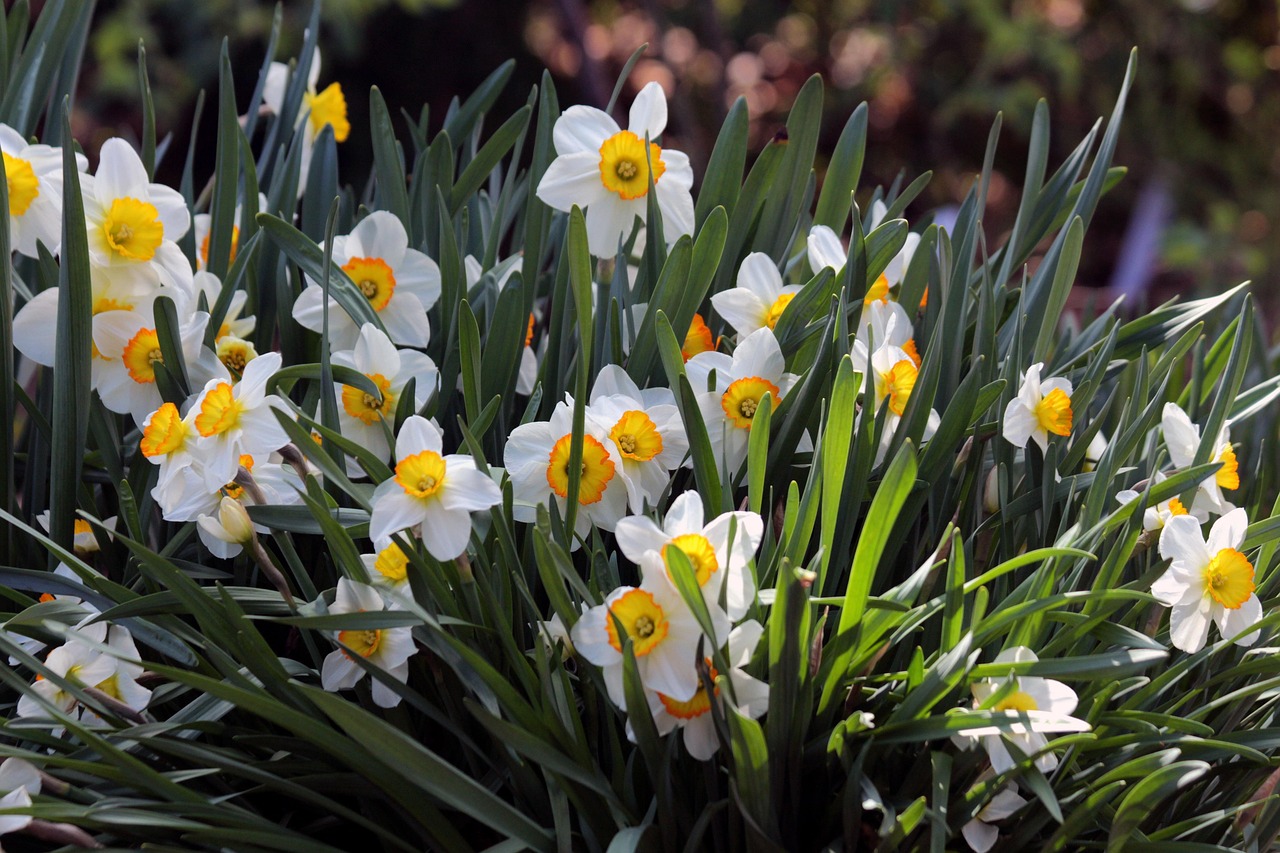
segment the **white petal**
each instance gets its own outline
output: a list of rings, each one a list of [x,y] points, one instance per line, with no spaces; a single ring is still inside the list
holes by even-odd
[[[1200,443],[1199,429],[1192,423],[1187,415],[1176,403],[1166,403],[1162,411],[1162,431],[1173,463],[1178,469],[1192,464]]]
[[[423,502],[401,491],[397,492],[393,491],[379,498],[373,507],[370,522],[370,538],[377,541],[421,522],[425,514]]]
[[[830,227],[823,225],[811,227],[807,240],[807,251],[810,267],[815,275],[825,268],[830,268],[837,272],[841,271],[847,261],[847,253],[838,237]]]
[[[1219,629],[1224,639],[1230,639],[1236,637],[1246,631],[1262,619],[1263,613],[1260,601],[1256,595],[1251,595],[1239,608],[1233,609],[1223,608],[1224,612],[1218,620]],[[1237,638],[1235,642],[1238,646],[1249,646],[1256,642],[1259,636],[1260,631],[1253,631]]]
[[[1185,571],[1196,571],[1206,566],[1212,557],[1201,534],[1199,523],[1189,515],[1178,515],[1170,519],[1165,525],[1160,537],[1159,552],[1162,558],[1169,559]]]
[[[464,553],[470,538],[471,528],[470,514],[465,510],[453,510],[445,508],[437,502],[436,506],[430,506],[423,515],[422,526],[422,540],[428,551],[436,560],[447,561],[452,560]]]
[[[440,494],[440,503],[447,508],[466,512],[486,510],[502,501],[502,491],[492,479],[476,469],[470,457],[451,455],[446,457],[447,471],[445,485]],[[470,521],[466,523],[469,529]]]
[[[999,836],[997,828],[989,825],[976,818],[966,823],[962,828],[961,832],[966,842],[975,853],[987,853],[995,844]]]
[[[1028,442],[1039,429],[1039,422],[1033,412],[1029,410],[1021,399],[1013,399],[1007,406],[1004,415],[1002,431],[1004,438],[1016,447],[1026,447]]]
[[[638,215],[643,216],[643,199],[632,201],[624,201],[607,192],[604,197],[591,204],[586,213],[586,221],[589,251],[598,258],[612,258],[617,254],[620,243],[628,238],[635,224]]]
[[[599,160],[599,149],[606,140],[620,131],[618,125],[609,115],[598,109],[587,106],[580,105],[570,107],[558,119],[553,129],[553,139],[557,155],[562,155],[587,152],[594,154]]]
[[[628,129],[643,140],[647,134],[651,141],[656,140],[664,131],[667,123],[668,111],[666,97],[660,84],[651,81],[645,85],[637,95],[630,108]]]
[[[121,138],[113,137],[104,142],[100,149],[98,169],[95,174],[95,192],[98,200],[108,207],[114,199],[128,197],[139,198],[145,194],[149,184],[148,176],[139,156],[130,145]]]
[[[1170,637],[1174,646],[1188,653],[1199,652],[1205,645],[1208,635],[1210,623],[1210,599],[1198,596],[1189,600],[1185,599],[1172,607],[1170,618]]]
[[[442,435],[439,429],[430,421],[417,415],[413,415],[405,420],[401,427],[396,443],[396,461],[401,461],[408,456],[427,450],[440,454],[442,450]]]
[[[1213,524],[1207,539],[1207,550],[1209,554],[1214,555],[1225,548],[1239,549],[1243,542],[1248,524],[1247,512],[1242,508],[1237,508],[1226,513]]]

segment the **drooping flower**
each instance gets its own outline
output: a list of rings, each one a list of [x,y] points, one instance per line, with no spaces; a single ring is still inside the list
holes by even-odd
[[[1143,529],[1147,532],[1161,530],[1173,517],[1190,513],[1178,497],[1174,496],[1155,505],[1149,505],[1145,508],[1143,516]],[[1116,494],[1116,499],[1122,504],[1127,504],[1137,499],[1141,495],[1137,490],[1125,489]],[[1208,520],[1208,514],[1201,509],[1190,514],[1202,523]],[[1151,484],[1156,485],[1168,478],[1161,472],[1156,472],[1151,479]]]
[[[201,515],[196,518],[197,525],[202,535],[202,540],[207,541],[211,538],[220,542],[227,546],[235,546],[235,554],[254,538],[254,527],[243,504],[235,498],[225,495],[219,501],[217,516]],[[214,556],[223,556],[215,552]]]
[[[1152,594],[1161,604],[1170,608],[1170,639],[1175,647],[1192,654],[1203,648],[1208,638],[1210,622],[1216,623],[1223,638],[1235,638],[1236,645],[1247,646],[1256,642],[1260,632],[1256,630],[1238,637],[1262,619],[1262,607],[1255,591],[1254,566],[1240,550],[1248,523],[1245,510],[1236,508],[1221,517],[1213,524],[1206,542],[1198,521],[1190,514],[1178,515],[1168,520],[1161,534],[1159,549],[1160,556],[1171,561],[1168,569],[1152,586]]]
[[[1019,795],[1017,783],[1011,781],[1000,790],[974,818],[962,827],[962,834],[965,840],[976,853],[987,853],[995,844],[999,837],[999,831],[992,823],[1009,818],[1030,802]]]
[[[161,508],[164,519],[168,521],[196,521],[200,540],[213,556],[223,560],[241,553],[243,535],[234,538],[222,523],[221,503],[224,498],[230,498],[245,505],[257,505],[259,491],[262,505],[298,505],[302,503],[299,491],[305,487],[292,465],[282,464],[274,454],[264,454],[256,458],[244,453],[237,461],[237,474],[242,467],[253,479],[253,490],[230,478],[224,483],[212,488],[206,485],[204,468],[199,462],[176,471],[167,481],[161,480],[151,494]],[[258,533],[267,534],[268,529],[260,525],[254,525]],[[213,530],[215,526],[221,528],[221,532]]]
[[[1003,434],[1006,440],[1018,447],[1026,447],[1028,440],[1034,440],[1043,452],[1047,452],[1049,435],[1070,436],[1072,427],[1071,382],[1064,378],[1041,379],[1042,363],[1031,364],[1026,372],[1017,397],[1009,402],[1005,410],[1003,422]]]
[[[334,237],[332,251],[333,263],[347,274],[377,313],[390,339],[399,346],[426,347],[431,336],[426,312],[438,301],[441,290],[440,272],[436,264],[423,253],[408,247],[408,234],[397,216],[385,211],[375,211],[360,221],[349,235]],[[317,333],[323,332],[324,291],[320,283],[309,280],[294,304],[293,316],[303,326]],[[330,298],[328,319],[331,347],[336,350],[353,349],[361,331],[336,299]]]
[[[661,527],[645,516],[629,516],[619,522],[616,531],[618,547],[628,559],[641,567],[645,578],[660,576],[673,584],[667,559],[668,550],[674,548],[683,552],[690,562],[707,604],[713,613],[719,610],[722,591],[725,599],[725,610],[729,619],[735,622],[744,616],[755,599],[756,584],[750,563],[763,537],[763,521],[757,513],[741,511],[723,513],[705,525],[701,497],[695,492],[683,492],[672,502]]]
[[[381,590],[391,593],[406,591],[409,585],[408,574],[408,557],[398,544],[392,539],[375,554],[361,555],[361,559],[373,585]]]
[[[1090,728],[1089,724],[1072,716],[1077,704],[1077,696],[1071,688],[1059,681],[1032,676],[1012,675],[1000,680],[982,679],[971,686],[975,709],[987,706],[998,691],[1004,696],[989,707],[990,712],[1006,715],[1016,721],[1003,728],[994,726],[965,729],[954,738],[961,747],[969,748],[978,737],[988,754],[994,773],[1001,774],[1014,768],[1016,763],[1005,742],[1012,743],[1023,755],[1030,756],[1043,752],[1048,744],[1047,733],[1084,731]],[[1012,663],[1033,662],[1039,659],[1030,649],[1020,646],[1003,650],[996,656],[995,663]],[[1051,752],[1044,752],[1035,758],[1035,766],[1048,773],[1058,765],[1058,758]]]
[[[717,750],[719,743],[711,710],[712,702],[718,702],[723,709],[732,690],[735,707],[739,713],[752,719],[759,719],[768,709],[769,685],[747,674],[744,669],[749,663],[763,631],[762,626],[753,619],[734,628],[727,638],[727,660],[731,669],[726,673],[718,673],[708,657],[706,661],[714,688],[709,693],[700,679],[694,696],[684,701],[656,691],[647,694],[656,729],[661,736],[679,727],[682,731],[684,744],[692,757],[700,761],[710,760]]]
[[[651,170],[666,241],[670,243],[694,230],[694,208],[690,191],[694,176],[686,154],[661,147],[655,142],[667,125],[667,106],[665,96],[659,84],[651,82],[640,91],[631,107],[628,130],[622,130],[606,112],[587,106],[572,106],[555,123],[553,134],[557,157],[549,166],[537,188],[537,196],[550,207],[567,212],[575,205],[584,207],[589,250],[598,257],[612,258],[630,234],[637,219],[645,220]]]
[[[712,295],[711,300],[716,310],[742,338],[764,327],[773,330],[788,305],[801,290],[801,285],[785,285],[777,267],[768,255],[754,251],[746,257],[740,266],[735,287]]]
[[[0,764],[0,825],[0,836],[25,829],[34,819],[32,815],[20,814],[5,814],[5,811],[30,808],[32,804],[31,796],[40,792],[42,784],[39,772],[34,765],[19,757],[9,757]]]
[[[732,356],[716,352],[702,353],[685,363],[689,380],[697,395],[700,413],[706,425],[711,446],[717,464],[734,474],[745,460],[753,418],[765,394],[770,394],[774,410],[794,384],[797,377],[785,371],[785,362],[778,343],[771,330],[762,328],[742,339]],[[703,391],[713,369],[715,373],[715,390]]]
[[[405,421],[397,438],[395,476],[379,485],[374,494],[369,535],[377,543],[397,532],[420,526],[423,542],[429,553],[438,560],[452,560],[464,553],[471,534],[471,512],[485,510],[502,501],[502,493],[497,484],[478,470],[471,456],[454,454],[442,456],[442,434],[431,422],[419,416],[412,416]]]
[[[663,693],[678,701],[689,701],[697,694],[696,650],[702,633],[692,613],[670,584],[645,582],[639,587],[622,586],[610,593],[604,603],[590,609],[575,623],[570,633],[574,648],[591,663],[601,667],[610,698],[619,707],[626,707],[622,670],[624,643],[631,640],[641,682],[647,689]]]
[[[1229,428],[1224,425],[1213,440],[1210,461],[1223,463],[1213,477],[1199,483],[1191,508],[1192,512],[1202,511],[1224,516],[1236,507],[1224,496],[1223,491],[1239,489],[1239,462],[1230,439]],[[1172,463],[1178,469],[1193,466],[1201,441],[1200,430],[1176,403],[1166,403],[1162,412],[1162,430]]]
[[[610,454],[618,463],[617,473],[625,484],[630,505],[635,512],[642,512],[646,501],[654,504],[669,484],[671,472],[679,467],[688,449],[683,423],[672,392],[666,388],[655,388],[642,391],[621,367],[610,364],[601,370],[593,387],[588,410],[597,422],[609,426]]]
[[[365,671],[356,661],[357,656],[383,670],[402,683],[408,680],[408,660],[417,650],[410,627],[362,628],[338,631],[333,638],[341,647],[330,653],[322,662],[321,677],[323,689],[333,692],[352,688],[366,675]],[[340,577],[337,586],[335,602],[327,609],[330,615],[383,611],[387,609],[379,592],[374,587]],[[373,680],[371,695],[374,703],[383,708],[396,707],[402,698],[380,681]]]
[[[266,353],[248,364],[240,381],[234,384],[222,379],[210,379],[193,403],[186,417],[200,437],[199,450],[206,488],[214,491],[235,478],[241,456],[264,457],[288,443],[289,437],[272,412],[272,408],[287,411],[282,400],[274,394],[266,394],[266,382],[280,369],[282,358],[279,353]]]
[[[37,243],[43,243],[51,253],[58,254],[61,238],[62,187],[62,150],[46,145],[28,143],[15,129],[0,123],[0,150],[2,154],[8,194],[8,208],[11,250],[32,258],[38,257]],[[76,154],[79,172],[87,169],[88,161],[82,154]]]
[[[314,51],[299,112],[292,119],[280,118],[296,128],[306,121],[306,127],[302,130],[301,173],[298,189],[298,197],[303,194],[316,139],[327,125],[333,128],[335,142],[342,143],[348,138],[350,132],[347,105],[341,85],[335,81],[317,92],[320,70],[320,53],[318,46]],[[273,113],[279,116],[283,109],[290,69],[285,63],[273,62],[269,67],[263,91],[263,104]]]
[[[523,424],[512,431],[504,451],[504,463],[513,484],[513,515],[516,521],[531,522],[536,520],[536,506],[556,503],[563,518],[568,495],[569,475],[567,468],[570,459],[573,428],[573,401],[566,395],[566,401],[557,405],[549,421],[539,421]],[[611,532],[624,514],[628,498],[626,485],[617,471],[618,463],[610,449],[614,445],[609,436],[610,428],[589,415],[585,419],[578,497],[579,504],[574,527],[575,536],[586,537],[592,524]]]

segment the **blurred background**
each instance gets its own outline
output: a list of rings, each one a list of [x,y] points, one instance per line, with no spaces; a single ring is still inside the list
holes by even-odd
[[[1096,302],[1123,291],[1134,311],[1182,292],[1217,292],[1248,278],[1272,318],[1280,306],[1280,52],[1274,0],[703,0],[325,0],[320,85],[338,80],[347,94],[353,131],[341,150],[344,180],[362,185],[372,161],[367,125],[368,89],[377,84],[394,114],[430,105],[434,133],[454,95],[465,95],[506,58],[517,59],[516,76],[495,110],[501,119],[523,104],[545,66],[553,75],[562,102],[603,106],[626,59],[645,41],[650,46],[631,74],[623,101],[650,79],[661,82],[673,104],[665,145],[686,151],[700,174],[727,108],[739,95],[747,99],[757,151],[781,125],[803,80],[817,71],[827,80],[823,150],[830,152],[849,113],[863,100],[869,102],[869,134],[863,188],[933,169],[933,180],[907,213],[912,220],[962,199],[980,168],[988,132],[997,111],[1005,115],[986,224],[987,239],[997,246],[1016,211],[1033,108],[1040,97],[1049,100],[1052,131],[1051,170],[1112,107],[1131,45],[1139,47],[1139,69],[1114,162],[1130,169],[1126,178],[1102,203],[1086,241],[1080,274],[1081,298]],[[271,26],[274,4],[250,0],[100,0],[78,96],[77,135],[91,152],[108,136],[138,129],[136,53],[139,38],[145,41],[160,133],[173,132],[173,148],[158,177],[176,186],[199,89],[214,91],[220,38],[228,36],[242,104],[248,100]],[[279,59],[296,55],[311,3],[289,0]],[[199,178],[213,168],[211,123],[201,137]]]

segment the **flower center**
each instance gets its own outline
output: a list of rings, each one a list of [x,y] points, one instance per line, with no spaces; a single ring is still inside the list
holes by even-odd
[[[8,207],[10,216],[22,216],[40,193],[39,182],[29,161],[3,153],[3,158],[8,194]]]
[[[346,141],[350,132],[350,124],[347,117],[347,105],[340,84],[334,82],[317,94],[305,93],[304,100],[306,107],[309,111],[308,121],[312,139],[318,136],[327,124],[333,127],[335,141],[340,143]]]
[[[199,256],[201,268],[207,268],[208,264],[209,245],[211,234],[206,234],[201,243]],[[238,226],[233,226],[229,258],[229,263],[235,260],[238,245],[239,231]]]
[[[397,543],[393,542],[378,553],[374,563],[375,570],[386,579],[394,583],[400,583],[406,580],[408,559],[406,555]]]
[[[1241,552],[1232,548],[1226,548],[1219,551],[1202,571],[1206,594],[1227,609],[1237,609],[1254,594],[1254,567]]]
[[[395,276],[390,266],[380,258],[353,258],[341,267],[354,282],[376,311],[382,311],[390,302],[396,286]]]
[[[182,419],[178,409],[173,403],[165,402],[152,416],[144,429],[139,448],[145,457],[166,456],[183,446],[189,427]]]
[[[887,278],[882,272],[869,288],[864,297],[864,306],[868,306],[874,302],[882,302],[887,303],[888,299],[889,285]]]
[[[113,253],[122,258],[134,261],[148,261],[152,259],[164,239],[164,229],[155,206],[147,202],[127,197],[114,199],[107,213],[102,227],[108,246]]]
[[[683,552],[688,559],[694,571],[699,586],[704,586],[719,567],[714,548],[706,537],[700,534],[686,534],[675,537],[661,548],[665,565],[670,548],[675,548]],[[668,574],[670,577],[670,569],[668,564]]]
[[[693,320],[686,334],[681,351],[682,359],[686,362],[696,354],[715,350],[715,342],[710,330],[701,314],[695,313]]]
[[[227,335],[217,340],[216,349],[219,360],[234,374],[238,375],[242,374],[248,362],[257,356],[256,350],[251,342],[233,336]]]
[[[1215,475],[1215,481],[1220,488],[1231,490],[1238,489],[1240,484],[1237,459],[1232,446],[1229,442],[1222,449],[1219,454],[1218,461],[1223,462],[1222,466]]]
[[[535,327],[535,316],[530,312],[524,346],[527,348],[532,345]]]
[[[662,437],[654,423],[644,411],[632,410],[624,413],[620,420],[615,424],[610,433],[610,438],[615,442],[624,458],[640,462],[650,461],[663,451]]]
[[[765,320],[765,324],[769,329],[774,330],[788,304],[794,299],[795,293],[784,293],[779,296],[768,309]]]
[[[622,652],[623,643],[618,635],[615,621],[620,622],[625,632],[631,639],[636,657],[641,657],[649,653],[666,638],[669,627],[664,611],[649,592],[633,588],[608,607],[609,617],[605,620],[609,644],[617,651]]]
[[[681,702],[665,694],[657,693],[658,697],[667,713],[673,717],[686,720],[697,718],[708,712],[711,705],[710,698],[704,684],[700,681],[696,693],[689,700]],[[718,676],[718,672],[708,657],[707,664],[713,685]],[[719,686],[716,685],[713,692],[715,696],[719,696]]]
[[[647,159],[645,149],[644,140],[629,130],[615,134],[604,141],[599,150],[601,159],[599,165],[603,186],[626,201],[644,197],[648,193],[650,160],[653,168],[653,181],[655,186],[665,171],[665,164],[661,157],[661,148],[656,144],[650,143]]]
[[[205,395],[195,421],[196,429],[203,438],[226,433],[238,424],[240,416],[244,409],[243,404],[235,398],[232,385],[226,382],[221,382]]]
[[[446,476],[446,465],[440,454],[430,450],[423,451],[406,457],[397,464],[395,470],[395,479],[407,494],[419,498],[428,498],[435,494],[442,486]]]
[[[356,630],[340,631],[338,635],[339,642],[348,647],[350,652],[344,650],[344,654],[351,659],[351,653],[367,658],[371,657],[379,648],[381,640],[381,631],[376,629],[366,629],[364,630]]]
[[[895,415],[902,416],[919,374],[914,362],[908,358],[897,362],[887,371],[878,377],[877,388],[877,396],[882,403],[887,398],[890,411]]]
[[[750,430],[756,412],[765,393],[771,394],[773,410],[779,405],[780,391],[776,385],[760,377],[748,377],[734,381],[722,396],[722,408],[730,422],[737,428]]]
[[[140,330],[128,341],[122,354],[122,359],[131,379],[140,384],[154,383],[155,379],[154,362],[164,363],[156,331],[144,328]]]
[[[224,495],[235,500],[241,500],[244,494],[244,488],[238,483],[233,480],[224,485],[221,490]],[[239,465],[248,471],[252,472],[254,464],[253,456],[246,454],[239,456]]]
[[[901,348],[911,358],[918,370],[922,363],[922,359],[918,351],[917,346],[913,338],[906,341]]]
[[[373,424],[391,415],[395,408],[396,396],[391,390],[391,381],[379,373],[365,374],[378,388],[381,393],[381,400],[368,392],[354,386],[344,385],[342,392],[342,403],[347,414],[367,424]]]
[[[1034,698],[1027,693],[1016,689],[993,707],[995,711],[1016,711],[1021,712],[1038,710],[1038,705]]]
[[[1173,497],[1168,503],[1168,510],[1171,517],[1179,515],[1185,515],[1189,513],[1178,497]]]
[[[1070,399],[1062,389],[1055,388],[1036,405],[1034,412],[1039,426],[1049,433],[1064,436],[1070,435],[1072,426],[1072,413]]]
[[[604,445],[592,436],[584,436],[578,499],[580,504],[587,505],[600,501],[608,484],[615,475],[615,465]],[[547,480],[554,493],[562,498],[567,498],[569,485],[568,468],[572,435],[566,434],[557,441],[550,452],[547,473]]]

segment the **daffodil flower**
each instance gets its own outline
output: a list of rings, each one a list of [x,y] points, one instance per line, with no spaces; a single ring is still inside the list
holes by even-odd
[[[408,247],[408,236],[404,226],[396,216],[386,211],[375,211],[360,221],[349,235],[334,237],[332,251],[333,263],[346,273],[379,316],[391,341],[400,346],[426,347],[430,338],[430,328],[426,313],[437,301],[441,292],[440,270],[424,253]],[[324,292],[320,284],[308,279],[307,285],[294,303],[293,316],[303,326],[317,333],[323,332]],[[361,330],[336,300],[330,298],[328,319],[331,348],[337,350],[354,348]]]
[[[423,542],[428,552],[438,560],[452,560],[465,552],[472,528],[471,512],[485,510],[502,501],[502,493],[497,484],[478,470],[470,456],[456,454],[442,455],[442,435],[428,419],[413,415],[405,421],[397,438],[395,476],[379,485],[374,494],[369,535],[377,543],[400,531],[420,527]]]
[[[373,585],[383,591],[391,594],[407,592],[409,583],[408,576],[408,557],[395,540],[391,540],[375,554],[361,555],[361,559]]]
[[[1239,463],[1230,438],[1229,428],[1224,425],[1212,442],[1212,454],[1209,461],[1223,463],[1214,476],[1198,484],[1191,510],[1195,512],[1203,511],[1223,516],[1236,508],[1224,495],[1222,491],[1239,489]],[[1179,469],[1193,466],[1201,442],[1200,430],[1176,403],[1166,403],[1162,412],[1162,430],[1172,464]]]
[[[165,363],[153,316],[135,311],[108,311],[94,317],[92,325],[97,364],[95,387],[104,406],[111,411],[131,415],[139,425],[144,424],[151,413],[161,406],[163,399],[156,383],[156,365]],[[212,382],[211,376],[223,372],[211,353],[204,357],[203,338],[209,318],[208,313],[180,311],[178,333],[184,361],[193,382]]]
[[[62,150],[46,145],[28,143],[15,129],[0,123],[0,145],[6,177],[11,250],[34,259],[38,257],[37,243],[43,243],[51,253],[57,254],[60,246],[63,178],[62,173]],[[84,172],[89,162],[83,154],[76,154],[78,170]]]
[[[220,506],[225,497],[247,505],[256,504],[252,492],[230,478],[224,483],[211,488],[207,485],[204,467],[196,460],[192,465],[177,470],[167,480],[162,477],[152,492],[165,520],[179,522],[196,521],[199,538],[212,555],[220,559],[228,559],[240,553],[244,542],[243,532],[233,536],[224,525]],[[298,505],[302,503],[299,491],[305,487],[295,470],[266,454],[256,457],[243,453],[237,461],[237,470],[242,467],[251,474],[264,505]],[[255,524],[255,530],[262,535],[269,532],[267,528]]]
[[[798,285],[785,285],[777,267],[767,254],[754,251],[744,259],[739,269],[735,287],[712,295],[711,299],[713,307],[737,333],[741,339],[763,327],[774,330],[786,308],[802,288]]]
[[[66,642],[49,653],[44,664],[54,674],[77,686],[95,688],[135,710],[145,710],[152,692],[138,684],[136,679],[143,672],[138,651],[130,634],[125,627],[99,622],[81,626],[69,634]],[[19,699],[16,711],[18,717],[46,717],[47,713],[40,699],[68,715],[76,710],[78,702],[74,694],[54,684],[51,679],[39,678]],[[82,708],[81,721],[88,723],[102,722],[98,714]],[[111,647],[113,654],[98,650],[94,645]]]
[[[1161,530],[1174,517],[1190,513],[1177,496],[1154,505],[1149,505],[1145,508],[1143,516],[1143,529],[1148,532]],[[1117,493],[1116,498],[1123,506],[1137,499],[1141,495],[1137,490],[1127,489]],[[1208,514],[1201,509],[1190,514],[1201,523],[1208,521]],[[1153,486],[1167,479],[1163,473],[1157,471],[1150,480]]]
[[[900,425],[918,377],[917,361],[910,352],[897,346],[888,344],[878,348],[869,358],[869,368],[872,373],[872,385],[873,395],[870,408],[859,413],[857,421],[865,414],[875,416],[883,406],[888,408],[884,428],[880,435],[874,464],[879,465],[883,460]],[[925,427],[921,437],[925,440],[931,439],[938,427],[940,420],[936,410],[930,409],[926,417]],[[855,342],[855,359],[859,356]]]
[[[645,220],[651,172],[666,241],[670,244],[682,235],[693,233],[694,209],[691,193],[693,173],[686,154],[661,147],[655,142],[667,125],[666,97],[658,83],[650,82],[639,92],[630,110],[628,130],[621,130],[613,118],[596,107],[572,106],[559,117],[552,132],[557,156],[547,169],[537,188],[537,196],[552,208],[568,212],[574,205],[584,207],[589,250],[596,257],[612,258],[630,234],[637,219]]]
[[[264,393],[267,382],[280,368],[283,358],[277,353],[266,353],[248,364],[240,381],[234,384],[222,379],[210,379],[193,403],[187,417],[201,439],[197,445],[204,472],[204,482],[207,489],[214,490],[233,480],[240,466],[240,456],[263,457],[288,443],[289,437],[277,420],[271,409],[287,410],[278,396]]]
[[[992,823],[1009,818],[1027,805],[1029,801],[1019,795],[1017,783],[1010,782],[1000,790],[974,818],[962,827],[962,836],[975,853],[987,853],[995,844],[999,837],[999,831]]]
[[[1025,374],[1018,395],[1006,406],[1003,422],[1003,437],[1016,447],[1026,447],[1029,440],[1034,440],[1044,453],[1048,451],[1048,435],[1070,436],[1072,427],[1071,382],[1064,378],[1041,379],[1042,363],[1031,364]]]
[[[1223,638],[1235,638],[1236,645],[1249,646],[1256,642],[1260,631],[1246,632],[1263,618],[1262,606],[1255,592],[1254,566],[1241,551],[1248,522],[1245,509],[1234,509],[1218,519],[1211,527],[1207,541],[1202,535],[1199,522],[1190,515],[1176,515],[1166,523],[1160,537],[1159,552],[1161,557],[1171,561],[1168,569],[1152,586],[1152,594],[1161,604],[1170,608],[1170,638],[1173,646],[1193,654],[1203,648],[1208,638],[1210,622],[1216,623]]]
[[[689,380],[697,396],[698,406],[707,429],[712,451],[719,466],[734,474],[745,460],[753,418],[767,392],[775,410],[798,378],[785,371],[785,361],[773,332],[763,327],[744,338],[731,356],[716,352],[706,352],[692,358],[685,364]],[[715,388],[705,391],[712,370],[715,374]]]
[[[569,485],[568,463],[570,458],[573,428],[573,403],[567,394],[566,401],[557,405],[549,421],[520,424],[510,435],[504,451],[504,464],[510,476],[513,488],[513,517],[518,521],[531,523],[537,519],[536,506],[555,503],[564,517]],[[585,537],[593,524],[606,531],[612,531],[624,514],[628,499],[627,488],[618,472],[619,465],[609,427],[589,415],[585,419],[578,497],[579,504],[574,527],[575,537]],[[573,547],[578,547],[578,539],[574,538]]]
[[[630,505],[635,512],[643,511],[646,501],[655,504],[669,483],[671,472],[679,467],[688,449],[683,423],[672,392],[666,388],[641,390],[622,368],[616,365],[608,365],[600,371],[593,387],[588,410],[596,421],[609,426],[610,454],[619,464],[617,471],[626,487]]]
[[[838,236],[829,226],[818,225],[811,228],[807,240],[806,246],[810,267],[815,275],[826,268],[834,269],[836,276],[841,273],[847,261],[847,251]],[[869,288],[864,297],[864,307],[877,302],[889,302],[891,289],[900,285],[921,238],[919,234],[908,232],[903,246]],[[867,233],[881,225],[888,210],[882,201],[878,200],[873,203]]]
[[[884,347],[894,347],[904,352],[918,369],[922,363],[914,338],[913,326],[905,310],[895,302],[874,302],[864,307],[851,351],[853,371],[865,374],[870,362],[870,357],[873,352]]]
[[[226,313],[216,334],[215,341],[227,336],[244,339],[252,333],[257,325],[255,316],[240,317],[248,300],[248,292],[241,290],[236,290],[231,297]],[[210,309],[216,304],[224,286],[216,275],[203,271],[195,273],[193,283],[194,293],[203,294]],[[192,299],[193,306],[198,296]]]
[[[333,692],[354,687],[367,673],[356,661],[358,657],[383,670],[402,683],[407,682],[409,658],[417,651],[409,626],[388,628],[363,628],[338,631],[333,639],[342,647],[328,654],[321,665],[321,679],[324,690]],[[383,611],[387,609],[379,592],[374,587],[340,577],[337,586],[335,602],[327,609],[330,615]],[[371,696],[374,703],[383,708],[396,707],[402,698],[380,681],[373,680]]]
[[[9,757],[0,764],[0,792],[4,792],[0,799],[0,836],[25,829],[34,819],[32,815],[22,814],[5,814],[6,811],[29,808],[33,805],[31,796],[40,793],[42,785],[39,772],[34,765],[19,757]]]
[[[717,672],[709,657],[706,662],[714,688],[709,693],[700,679],[694,696],[684,701],[657,691],[646,693],[658,735],[665,735],[677,728],[681,729],[685,746],[692,757],[700,761],[710,760],[718,749],[719,743],[711,710],[713,701],[723,708],[728,701],[731,690],[737,712],[751,719],[759,719],[768,709],[769,685],[747,674],[744,669],[749,663],[763,631],[762,626],[753,619],[734,628],[727,638],[727,658],[730,668],[726,673]],[[632,729],[628,723],[628,736],[634,740]]]
[[[306,121],[306,126],[301,131],[302,146],[300,161],[300,179],[297,192],[299,198],[303,194],[316,139],[326,126],[332,126],[336,143],[345,142],[351,132],[347,105],[341,85],[335,81],[317,92],[320,70],[320,52],[318,46],[314,51],[300,110],[292,119],[280,117],[296,129]],[[290,71],[285,63],[271,62],[263,90],[263,105],[272,113],[279,116],[282,112]]]
[[[209,243],[213,216],[209,213],[194,214],[193,223],[196,251],[196,271],[205,271],[208,265]],[[240,224],[243,210],[242,205],[237,205],[234,210],[229,262],[234,262],[239,246]],[[257,209],[260,212],[268,210],[268,202],[265,194],[259,193]],[[302,175],[304,183],[306,175],[305,169]]]
[[[703,635],[691,611],[669,584],[646,582],[639,587],[623,586],[610,593],[604,603],[590,609],[575,623],[570,633],[574,648],[588,661],[601,667],[610,699],[619,707],[626,707],[622,672],[624,643],[631,640],[641,682],[647,689],[662,693],[680,702],[692,700],[698,691],[699,681],[694,665],[699,640]]]
[[[669,549],[678,549],[687,557],[709,608],[714,613],[720,610],[720,600],[723,589],[728,619],[735,621],[743,617],[755,599],[756,584],[750,563],[763,537],[763,521],[757,513],[742,511],[725,512],[705,524],[701,497],[695,492],[683,492],[672,503],[660,526],[645,516],[629,516],[619,521],[616,531],[618,547],[629,560],[641,567],[646,579],[659,576],[674,584],[667,561]]]

